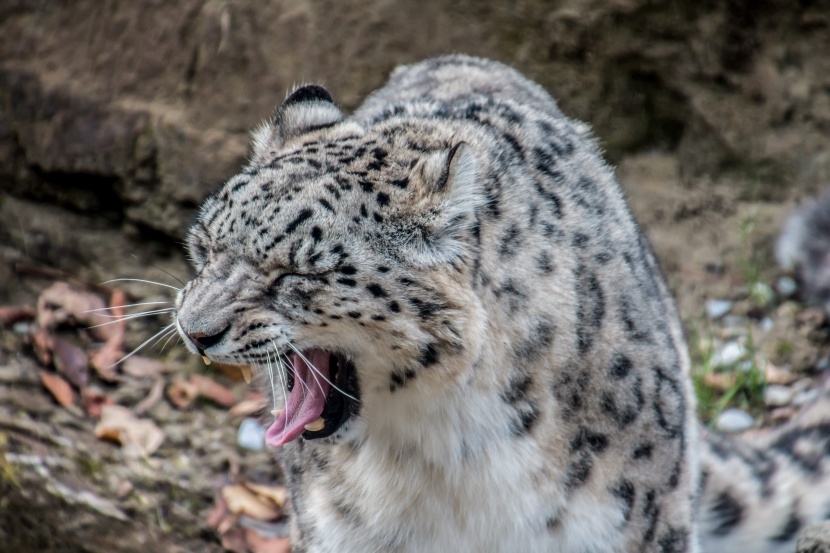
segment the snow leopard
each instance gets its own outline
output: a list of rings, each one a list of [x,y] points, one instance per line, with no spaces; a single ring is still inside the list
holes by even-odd
[[[176,297],[176,325],[189,350],[213,361],[257,367],[277,403],[265,437],[283,467],[290,498],[293,552],[541,552],[582,553],[792,551],[797,531],[808,522],[826,517],[830,501],[825,453],[830,449],[830,425],[822,410],[755,443],[732,440],[704,430],[696,420],[688,352],[680,319],[655,257],[587,125],[566,117],[545,90],[505,64],[454,54],[401,67],[351,115],[344,115],[326,88],[312,84],[296,87],[254,135],[249,163],[204,202],[187,238],[195,275]]]
[[[780,268],[795,271],[802,288],[802,296],[805,301],[822,307],[827,315],[830,316],[830,190],[826,190],[819,196],[808,200],[790,214],[776,244],[775,255]]]

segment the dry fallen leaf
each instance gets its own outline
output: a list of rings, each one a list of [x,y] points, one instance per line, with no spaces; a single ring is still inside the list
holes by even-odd
[[[797,379],[797,375],[793,374],[791,371],[780,368],[771,363],[767,363],[765,369],[765,376],[767,383],[774,384],[789,384],[793,382]]]
[[[52,338],[52,353],[54,365],[58,372],[67,378],[75,387],[80,389],[87,385],[89,378],[89,361],[86,352],[79,347],[59,337]]]
[[[161,377],[154,382],[147,396],[134,406],[133,411],[137,416],[140,416],[154,407],[162,399],[164,392],[164,386],[165,382]]]
[[[84,409],[88,416],[94,418],[98,418],[101,416],[102,408],[106,405],[110,405],[114,404],[113,400],[102,392],[91,388],[83,388],[81,391],[82,402]]]
[[[246,417],[260,413],[264,410],[266,403],[266,399],[264,394],[258,393],[253,397],[247,397],[236,404],[229,410],[229,413],[234,416]]]
[[[20,306],[0,306],[0,322],[4,325],[10,325],[20,321],[25,321],[34,319],[36,316],[36,310],[30,306],[22,305]]]
[[[126,374],[135,378],[155,378],[165,372],[167,368],[165,364],[155,359],[139,355],[135,355],[123,361],[120,369]]]
[[[116,382],[121,380],[116,371],[116,364],[123,358],[124,354],[121,343],[116,340],[105,342],[104,346],[96,350],[91,351],[89,355],[90,363],[100,378],[108,382]]]
[[[67,282],[55,282],[54,284],[42,292],[37,301],[37,323],[41,328],[50,329],[65,323],[76,325],[93,326],[113,320],[105,316],[110,314],[102,311],[106,306],[102,298],[90,292],[82,291],[72,287]],[[92,334],[97,335],[107,332],[95,330]]]
[[[704,375],[704,383],[710,387],[721,391],[725,391],[731,389],[735,385],[736,379],[735,375],[722,373],[712,373]]]
[[[158,449],[164,440],[164,433],[153,421],[146,419],[139,419],[127,408],[117,405],[106,405],[102,407],[101,418],[95,428],[96,437],[120,443],[125,455],[136,458],[149,456]]]
[[[250,490],[259,496],[266,498],[273,502],[276,506],[281,508],[285,503],[288,497],[288,493],[285,486],[274,486],[245,482],[243,485]]]
[[[267,521],[275,519],[280,515],[279,509],[272,503],[268,500],[260,497],[243,485],[239,484],[232,484],[222,488],[221,494],[231,512],[237,514],[244,514],[258,520]]]
[[[171,403],[176,407],[180,409],[186,409],[191,406],[198,396],[199,392],[198,386],[191,382],[182,379],[178,379],[167,387],[167,395]]]
[[[62,378],[58,375],[53,374],[40,369],[40,379],[42,383],[60,405],[66,407],[75,404],[74,393],[70,385]]]
[[[291,542],[289,538],[266,538],[261,536],[250,528],[245,528],[245,535],[247,546],[251,553],[291,553]]]
[[[32,345],[36,356],[41,365],[45,367],[51,366],[52,362],[52,350],[54,343],[53,337],[47,333],[47,331],[41,328],[37,328],[31,335]]]
[[[232,407],[236,402],[236,398],[232,391],[209,378],[201,375],[191,375],[189,380],[185,381],[180,379],[169,386],[167,391],[168,397],[173,404],[180,409],[184,409],[189,408],[198,397],[203,397],[225,407]]]
[[[224,550],[230,553],[249,553],[246,540],[244,528],[230,528],[224,532],[220,532],[221,538],[221,544]]]
[[[230,408],[237,402],[236,398],[232,391],[208,377],[201,375],[192,375],[190,381],[198,387],[199,395],[208,399],[224,407]]]

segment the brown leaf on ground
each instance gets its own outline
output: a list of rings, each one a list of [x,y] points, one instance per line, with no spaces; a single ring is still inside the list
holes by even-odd
[[[232,528],[221,534],[221,544],[224,550],[231,553],[250,553],[247,546],[247,542],[244,529],[240,528]]]
[[[229,413],[234,416],[246,417],[258,414],[264,410],[266,402],[265,394],[257,393],[255,394],[250,394],[245,398],[230,408]]]
[[[113,400],[101,391],[91,388],[83,388],[81,391],[82,404],[87,415],[93,418],[99,418],[104,406],[114,404]]]
[[[248,549],[253,553],[291,553],[291,542],[289,538],[266,538],[261,536],[255,531],[249,528],[245,528],[245,536]]]
[[[53,337],[47,333],[47,331],[42,328],[37,328],[31,335],[32,345],[36,356],[41,365],[45,367],[48,367],[52,365],[52,350],[54,343]]]
[[[110,382],[116,382],[122,380],[117,373],[116,365],[124,356],[122,345],[118,340],[113,340],[105,343],[101,348],[91,351],[89,355],[90,364],[101,379]]]
[[[102,407],[101,419],[95,427],[95,434],[98,438],[113,441],[120,444],[126,456],[136,458],[149,456],[158,449],[164,440],[164,433],[153,421],[146,419],[139,419],[127,408],[117,405],[106,405]]]
[[[224,407],[229,408],[236,404],[237,400],[232,391],[214,380],[208,377],[201,375],[191,375],[190,381],[197,386],[199,395],[212,401]]]
[[[207,519],[207,523],[212,529],[217,529],[228,512],[227,505],[225,501],[220,497],[216,497],[214,507]]]
[[[236,514],[244,514],[258,520],[266,521],[273,520],[280,516],[279,508],[269,500],[259,496],[243,485],[239,484],[233,484],[222,487],[221,495],[227,504],[230,511]]]
[[[191,375],[189,380],[185,381],[180,379],[169,386],[167,392],[168,397],[173,404],[180,409],[188,409],[198,397],[203,397],[212,401],[224,407],[230,407],[236,404],[236,398],[232,391],[218,383],[208,377],[201,375]]]
[[[166,365],[158,360],[143,356],[135,355],[123,361],[120,369],[126,374],[135,378],[155,378],[167,371]]]
[[[95,311],[107,308],[104,300],[95,294],[74,288],[65,282],[55,282],[54,284],[42,292],[37,301],[36,316],[38,325],[43,328],[50,329],[62,324],[90,326],[107,322],[113,320],[105,316],[107,311]],[[106,331],[95,331],[94,334]]]
[[[179,378],[167,387],[167,394],[168,398],[173,405],[180,409],[186,409],[192,406],[199,394],[199,389],[197,385],[191,382]]]
[[[735,375],[720,373],[712,373],[704,375],[704,383],[710,387],[721,391],[725,391],[731,389],[735,385],[736,379]]]
[[[799,377],[790,371],[777,367],[771,363],[767,363],[765,369],[765,376],[767,383],[774,384],[789,384],[795,381]]]
[[[27,305],[13,306],[0,306],[0,322],[4,325],[11,325],[17,322],[31,320],[36,317],[36,309]]]
[[[44,370],[40,370],[40,379],[42,383],[59,404],[65,407],[75,404],[75,396],[71,387],[63,378],[58,375],[50,373]]]
[[[288,497],[288,493],[285,486],[274,486],[262,484],[257,484],[249,482],[246,482],[242,484],[257,495],[268,499],[276,505],[277,507],[282,508]]]
[[[159,378],[154,383],[146,397],[133,407],[133,413],[139,417],[154,407],[163,398],[165,381],[161,378]]]
[[[52,353],[54,365],[58,372],[67,378],[76,388],[80,389],[86,386],[89,380],[89,360],[85,351],[81,348],[59,337],[52,338]]]

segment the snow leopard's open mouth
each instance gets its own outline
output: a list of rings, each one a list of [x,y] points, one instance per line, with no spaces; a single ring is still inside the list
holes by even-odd
[[[309,350],[286,355],[290,365],[287,376],[287,396],[284,409],[275,413],[276,418],[266,432],[266,443],[271,446],[278,447],[301,436],[307,440],[324,438],[333,434],[342,426],[357,409],[357,388],[356,373],[353,365],[345,356],[321,350]]]

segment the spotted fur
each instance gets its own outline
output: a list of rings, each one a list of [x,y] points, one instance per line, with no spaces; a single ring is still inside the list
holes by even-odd
[[[542,89],[502,64],[463,56],[448,56],[401,68],[350,117],[344,118],[324,88],[304,86],[292,93],[270,121],[255,133],[251,163],[206,201],[190,233],[189,249],[197,274],[179,295],[177,321],[182,335],[218,337],[203,353],[216,361],[265,366],[288,344],[342,353],[354,363],[360,407],[336,433],[324,439],[291,441],[279,450],[291,494],[293,552],[312,552],[696,552],[701,539],[715,551],[777,551],[805,520],[805,502],[781,501],[781,524],[757,531],[756,541],[731,541],[755,508],[719,467],[733,461],[751,482],[773,485],[763,453],[714,440],[704,450],[705,470],[701,471],[688,357],[677,313],[653,255],[585,125],[566,118]],[[768,455],[797,463],[790,440],[782,436]]]

